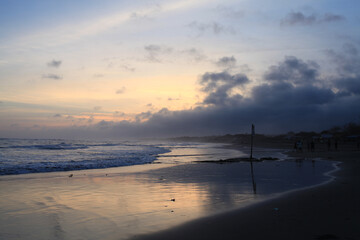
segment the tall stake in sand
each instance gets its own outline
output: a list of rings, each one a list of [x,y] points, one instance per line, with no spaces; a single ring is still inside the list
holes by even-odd
[[[255,134],[255,129],[254,124],[252,124],[251,137],[251,150],[250,157],[250,161],[252,161],[252,157],[253,147],[253,137]]]
[[[256,184],[254,176],[253,165],[252,160],[253,144],[253,138],[255,134],[255,129],[254,124],[252,124],[251,139],[251,151],[250,156],[251,172],[252,179],[253,191],[255,195],[256,193]]]

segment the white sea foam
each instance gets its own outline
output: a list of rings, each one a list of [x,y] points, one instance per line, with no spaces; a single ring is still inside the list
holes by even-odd
[[[186,163],[195,161],[210,160],[216,160],[236,157],[240,157],[245,154],[241,151],[223,147],[223,144],[209,143],[192,143],[131,141],[106,141],[102,142],[96,141],[64,140],[22,139],[0,139],[0,175],[20,174],[29,173],[64,171],[107,168],[143,164],[155,162],[158,163]]]
[[[58,140],[0,139],[0,175],[19,174],[41,172],[64,171],[115,167],[149,163],[153,162],[158,154],[169,152],[170,150],[164,147],[154,145],[144,144],[137,142],[132,143],[128,142],[102,142],[82,141]]]

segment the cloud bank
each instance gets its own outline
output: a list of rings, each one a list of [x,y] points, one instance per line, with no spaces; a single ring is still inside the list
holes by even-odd
[[[148,116],[148,120],[141,123],[122,122],[113,124],[116,134],[150,136],[159,135],[163,136],[184,135],[202,135],[247,132],[252,123],[256,124],[259,131],[263,133],[283,133],[289,131],[314,130],[322,130],[336,125],[340,125],[358,119],[360,115],[360,58],[357,53],[357,47],[350,45],[344,45],[344,52],[338,53],[330,50],[328,54],[337,72],[328,77],[322,77],[320,65],[313,61],[305,61],[294,56],[288,56],[275,65],[270,66],[264,74],[262,83],[254,86],[250,90],[249,96],[245,97],[235,91],[237,89],[246,88],[251,81],[246,75],[241,73],[231,74],[225,71],[221,72],[206,72],[199,77],[199,82],[201,89],[206,95],[198,107],[192,109],[180,111],[171,111],[165,108]]]
[[[204,95],[203,99],[193,108],[185,110],[174,111],[164,108],[156,112],[147,111],[136,115],[134,121],[124,120],[120,122],[109,121],[93,122],[87,126],[75,126],[61,130],[52,129],[42,130],[45,136],[121,138],[138,137],[152,137],[159,136],[163,137],[188,135],[192,136],[249,132],[251,124],[256,124],[257,132],[266,134],[283,133],[290,131],[319,131],[338,125],[342,125],[352,121],[358,121],[360,114],[360,57],[356,46],[347,43],[341,52],[329,50],[326,55],[334,70],[333,74],[324,75],[321,71],[321,65],[314,61],[301,59],[295,56],[285,56],[282,61],[270,66],[264,73],[260,82],[256,82],[244,73],[234,73],[226,70],[218,72],[206,72],[199,76],[198,83],[201,91]],[[220,61],[227,62],[236,62],[235,58],[224,58]]]

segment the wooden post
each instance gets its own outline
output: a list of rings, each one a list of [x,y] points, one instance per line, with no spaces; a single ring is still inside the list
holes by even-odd
[[[252,124],[251,137],[251,150],[250,157],[250,161],[252,161],[253,146],[253,137],[255,134],[255,129],[254,124]]]
[[[250,157],[251,173],[252,179],[253,191],[255,195],[256,193],[256,184],[254,175],[253,166],[252,158],[253,148],[253,138],[255,134],[255,128],[254,124],[252,124],[251,137],[251,150]]]
[[[254,173],[253,167],[253,163],[254,162],[250,161],[251,167],[251,173],[252,179],[253,193],[256,194],[256,185]]]

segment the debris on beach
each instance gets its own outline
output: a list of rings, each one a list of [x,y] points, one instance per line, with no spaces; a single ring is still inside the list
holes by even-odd
[[[68,176],[69,178],[73,177],[73,174],[71,174]]]
[[[171,201],[175,202],[175,198],[173,198],[169,201]]]
[[[261,160],[259,161],[272,161],[279,160],[279,158],[267,157],[263,157],[259,159]]]
[[[235,158],[223,159],[211,161],[212,160],[206,161],[195,161],[193,162],[204,163],[216,163],[220,164],[227,163],[244,162],[251,162],[249,161],[255,162],[270,161],[274,161],[279,160],[278,158],[268,157],[264,157],[260,158],[251,158],[253,159],[247,158]]]
[[[318,235],[316,239],[322,240],[333,239],[339,239],[339,237],[333,234],[326,234],[322,235]]]

